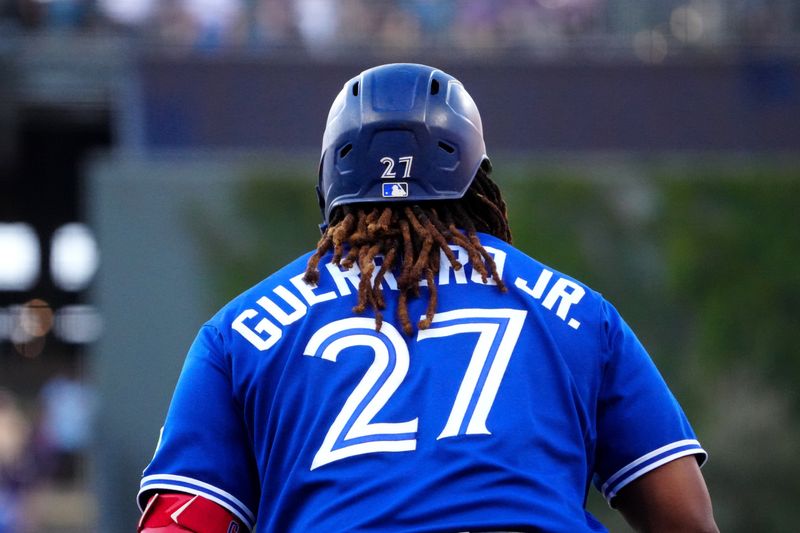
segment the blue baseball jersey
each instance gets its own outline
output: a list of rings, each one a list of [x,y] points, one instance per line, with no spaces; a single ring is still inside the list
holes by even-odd
[[[205,496],[230,510],[255,532],[542,530],[554,532],[606,531],[585,509],[586,496],[592,482],[610,502],[619,490],[649,471],[679,457],[695,455],[701,463],[706,456],[682,410],[634,333],[610,304],[585,285],[542,264],[490,235],[479,235],[509,290],[505,293],[473,271],[463,248],[451,247],[465,268],[455,271],[444,257],[438,277],[438,307],[430,327],[406,337],[396,320],[397,281],[390,272],[384,280],[385,320],[378,332],[370,315],[353,314],[359,280],[358,267],[346,270],[321,260],[319,285],[311,286],[301,281],[309,255],[303,256],[231,301],[200,329],[184,363],[154,458],[144,472],[138,500],[141,507],[153,492],[175,490]],[[421,287],[422,297],[408,302],[413,323],[425,313],[427,287]]]

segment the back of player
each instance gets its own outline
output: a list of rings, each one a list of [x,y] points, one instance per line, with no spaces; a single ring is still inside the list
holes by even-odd
[[[511,247],[502,200],[490,180],[477,111],[461,84],[439,71],[418,65],[389,65],[368,71],[347,84],[332,108],[324,146],[319,192],[325,225],[316,252],[303,256],[233,300],[202,328],[187,357],[156,453],[141,482],[140,505],[160,491],[197,494],[222,506],[255,531],[605,531],[583,506],[592,481],[608,498],[652,470],[684,456],[706,457],[684,415],[638,340],[611,305],[589,288]],[[371,160],[378,172],[360,181],[351,175]]]
[[[507,294],[486,283],[467,266],[459,272],[443,268],[438,277],[439,303],[432,325],[407,339],[394,321],[385,320],[377,332],[372,318],[353,317],[358,281],[358,269],[324,268],[317,288],[307,288],[302,281],[306,258],[299,260],[234,301],[204,327],[190,353],[156,459],[149,467],[144,489],[174,488],[174,479],[157,472],[180,472],[185,486],[213,496],[222,491],[236,495],[244,518],[258,511],[260,531],[422,531],[511,530],[579,531],[603,529],[582,510],[593,472],[607,496],[663,459],[702,452],[677,406],[641,347],[610,305],[585,287],[531,260],[498,239],[480,235],[504,279],[514,284]],[[409,313],[420,318],[425,312],[424,297],[410,303]],[[386,316],[394,316],[394,298],[387,298]],[[663,451],[632,467],[637,460],[658,449]],[[397,282],[387,276],[387,293]],[[193,431],[190,443],[178,438]],[[219,374],[207,375],[210,363]]]

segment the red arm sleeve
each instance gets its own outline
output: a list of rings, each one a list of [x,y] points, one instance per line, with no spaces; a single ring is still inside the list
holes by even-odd
[[[152,495],[142,515],[137,529],[138,533],[243,533],[247,530],[238,519],[225,508],[212,501],[201,496],[181,493],[165,493]]]

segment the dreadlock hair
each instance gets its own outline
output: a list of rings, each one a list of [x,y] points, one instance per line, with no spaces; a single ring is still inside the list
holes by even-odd
[[[440,250],[455,271],[463,268],[449,247],[449,243],[457,244],[466,250],[472,268],[480,274],[485,284],[490,276],[502,293],[507,290],[497,271],[494,261],[481,244],[476,232],[489,233],[511,244],[512,238],[507,218],[506,205],[497,186],[489,177],[491,168],[487,161],[480,168],[467,192],[462,199],[413,203],[368,203],[342,205],[333,210],[330,223],[319,241],[315,252],[309,259],[304,277],[305,283],[316,284],[319,280],[319,260],[333,249],[331,263],[348,269],[357,264],[361,273],[357,303],[353,311],[361,314],[368,308],[374,309],[377,331],[381,327],[385,305],[382,282],[387,272],[395,268],[399,273],[397,284],[400,292],[397,313],[402,329],[409,336],[414,332],[408,309],[408,299],[419,296],[420,279],[427,280],[429,295],[425,317],[418,324],[419,329],[427,329],[431,324],[437,305],[437,288],[434,280],[440,266]],[[374,258],[381,254],[383,260],[376,275]]]

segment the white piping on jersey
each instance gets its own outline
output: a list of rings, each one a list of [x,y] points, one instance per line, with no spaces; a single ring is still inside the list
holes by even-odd
[[[609,477],[607,481],[601,486],[601,492],[605,493],[607,488],[619,478],[642,463],[656,456],[673,449],[694,444],[698,447],[700,447],[700,443],[694,439],[685,439],[668,444],[650,452],[642,456],[628,464]]]
[[[629,476],[617,484],[613,491],[609,492],[606,496],[607,503],[610,502],[623,487],[647,473],[667,463],[682,457],[691,455],[695,455],[699,453],[707,453],[701,448],[691,448],[689,449],[680,451],[665,457],[653,463],[648,465],[644,468],[635,471]]]
[[[189,477],[170,474],[156,474],[144,477],[141,481],[140,488],[149,490],[156,487],[161,488],[168,484],[166,483],[150,483],[150,481],[158,482],[162,480],[166,482],[173,481],[191,484],[199,488],[204,489],[211,494],[216,494],[228,500],[238,506],[247,513],[249,520],[242,520],[246,522],[254,522],[255,516],[244,503],[231,494],[219,488],[207,483]],[[193,487],[184,487],[181,485],[174,485],[170,484],[168,488],[181,489],[188,491]],[[227,509],[231,505],[225,505]]]

